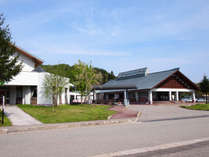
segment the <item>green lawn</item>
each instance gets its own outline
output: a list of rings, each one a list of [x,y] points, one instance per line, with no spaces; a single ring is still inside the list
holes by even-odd
[[[197,105],[187,106],[181,106],[184,108],[194,110],[200,110],[209,111],[209,104],[195,104]]]
[[[1,122],[2,118],[2,113],[0,109],[0,127],[5,126],[11,126],[12,125],[8,118],[5,116],[4,122],[3,126]]]
[[[110,106],[102,105],[91,105],[83,104],[81,105],[62,105],[57,107],[56,106],[54,111],[52,111],[52,107],[42,106],[22,105],[18,105],[21,109],[40,121],[44,123],[54,123],[73,122],[85,121],[98,120],[103,120],[107,119],[107,117],[115,113],[115,111],[113,111],[107,110],[111,107]]]

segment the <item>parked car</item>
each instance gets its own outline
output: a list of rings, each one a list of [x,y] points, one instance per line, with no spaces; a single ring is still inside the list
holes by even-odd
[[[206,102],[206,99],[204,98],[197,98],[197,102]]]
[[[193,101],[192,97],[185,97],[181,99],[181,101],[188,102],[193,102]]]

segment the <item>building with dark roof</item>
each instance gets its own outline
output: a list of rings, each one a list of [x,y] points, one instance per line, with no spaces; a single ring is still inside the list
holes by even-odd
[[[94,87],[97,96],[96,97],[98,103],[122,103],[126,105],[131,104],[152,104],[157,102],[166,101],[179,101],[183,93],[188,92],[192,94],[194,101],[195,99],[195,90],[198,90],[198,86],[194,83],[178,70],[180,69],[178,68],[153,73],[149,73],[147,68],[142,68],[138,69],[120,73],[117,78],[106,83],[102,85]]]

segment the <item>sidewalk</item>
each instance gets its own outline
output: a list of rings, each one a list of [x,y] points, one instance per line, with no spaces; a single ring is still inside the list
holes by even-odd
[[[109,110],[117,111],[117,113],[112,115],[111,119],[116,119],[131,118],[136,118],[138,113],[137,111],[131,110],[123,106],[114,106]]]
[[[63,123],[47,124],[31,125],[13,126],[4,127],[0,128],[0,135],[3,134],[16,133],[32,131],[48,130],[55,129],[73,128],[77,128],[84,127],[106,125],[110,125],[126,123],[132,123],[136,122],[136,118],[125,118],[121,119],[117,119],[103,120],[89,121],[75,122]]]
[[[34,125],[43,124],[26,113],[16,106],[6,106],[5,111],[6,114],[9,119],[12,123],[13,126],[21,126],[30,125]]]
[[[60,123],[50,124],[43,124],[24,112],[16,106],[7,106],[6,109],[6,113],[11,121],[13,125],[8,127],[0,128],[0,134],[14,133],[21,132],[33,131],[42,130],[58,129],[69,128],[73,128],[91,126],[105,125],[109,125],[125,123],[132,123],[136,122],[139,117],[138,112],[130,110],[123,106],[114,106],[109,110],[113,110],[118,112],[106,120],[84,121],[80,122],[78,122]]]

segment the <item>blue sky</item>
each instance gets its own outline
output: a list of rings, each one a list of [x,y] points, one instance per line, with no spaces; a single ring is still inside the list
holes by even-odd
[[[79,59],[87,63],[91,63],[95,66],[109,70],[113,70],[116,75],[122,71],[136,69],[134,68],[148,67],[151,72],[169,69],[179,67],[181,71],[195,82],[200,81],[205,73],[209,77],[209,0],[59,0],[0,0],[0,10],[6,18],[6,21],[10,26],[13,38],[17,45],[27,51],[43,59],[46,64],[51,64],[66,63],[72,65]]]

